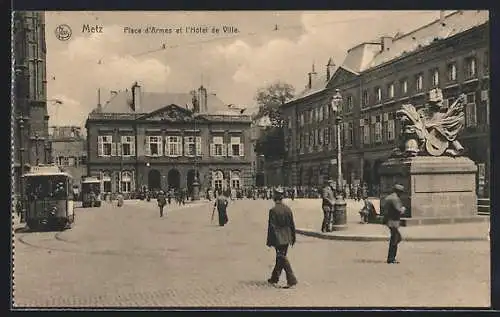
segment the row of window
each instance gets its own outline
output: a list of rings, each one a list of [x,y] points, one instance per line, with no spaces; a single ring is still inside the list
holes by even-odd
[[[240,172],[238,171],[230,171],[229,175],[229,179],[225,180],[224,178],[224,174],[222,171],[218,170],[219,171],[214,171],[212,174],[212,188],[213,188],[217,190],[221,190],[226,189],[228,185],[229,186],[233,189],[238,189],[241,187],[241,183]]]
[[[164,156],[175,157],[183,156],[192,157],[202,155],[202,139],[198,136],[189,136],[185,137],[177,136],[167,136],[164,138],[161,136],[147,136],[145,141],[145,156]],[[135,136],[121,136],[121,143],[112,142],[112,135],[106,135],[102,136],[98,136],[98,157],[119,156],[129,157],[135,155]],[[223,136],[214,136],[210,145],[210,156],[217,157],[239,157],[244,156],[244,146],[239,135],[238,137],[231,136],[229,144],[225,144]]]
[[[54,158],[56,165],[67,167],[77,167],[81,165],[86,165],[87,163],[87,157],[85,156],[58,156]]]
[[[219,170],[212,172],[212,188],[219,189],[225,189],[229,186],[235,189],[239,189],[241,186],[241,182],[240,171],[233,170],[229,172],[229,179],[224,179],[224,173]],[[118,192],[128,193],[135,190],[135,184],[134,171],[125,170],[121,172],[116,173],[115,182],[116,180],[115,187]],[[102,192],[112,192],[112,172],[100,172],[100,178],[102,181]]]
[[[118,192],[128,193],[135,190],[135,179],[134,175],[135,175],[134,171],[125,170],[121,172],[117,172],[117,176],[115,179],[115,187]],[[101,191],[107,193],[112,192],[112,174],[109,172],[100,172],[100,178],[102,181],[102,186]]]
[[[396,91],[395,82],[394,82],[387,85],[385,94],[384,95],[382,87],[378,86],[374,88],[375,105],[383,102],[384,98],[389,100],[396,97]],[[477,77],[477,59],[474,57],[465,58],[464,71],[464,79],[467,80],[473,79]],[[447,83],[451,84],[457,81],[457,63],[453,62],[446,65]],[[430,88],[436,88],[440,87],[441,81],[439,68],[434,68],[429,71],[430,84]],[[424,71],[415,75],[414,79],[415,87],[415,93],[422,93],[424,90]],[[408,78],[405,78],[399,81],[399,95],[404,96],[408,95]],[[365,107],[370,105],[370,98],[368,90],[364,90],[362,98],[362,106]],[[489,69],[487,56],[485,59],[485,69]],[[347,105],[347,112],[353,109]]]
[[[396,139],[396,120],[394,111],[382,114],[376,115],[359,119],[359,126],[360,144],[366,145],[375,144],[379,144],[385,141],[392,142]],[[475,127],[480,124],[489,124],[489,99],[487,90],[483,90],[480,97],[481,101],[477,102],[475,92],[466,94],[466,100],[464,109],[465,115],[465,127]],[[336,137],[335,128],[325,127],[321,127],[310,131],[299,132],[298,145],[300,155],[306,152],[312,152],[316,146],[330,145],[330,140],[333,140],[332,144],[336,147]],[[344,146],[352,146],[354,138],[354,129],[352,121],[342,123],[342,136]],[[444,101],[445,106],[449,106],[454,102],[456,98],[449,98]],[[417,105],[416,108],[421,108],[421,105]]]
[[[394,99],[398,96],[403,97],[409,95],[409,78],[406,77],[398,81],[399,85],[397,92],[395,81],[387,85],[384,92],[381,86],[374,87],[373,94],[374,99],[371,103],[370,93],[368,89],[362,91],[362,107],[367,107],[373,104],[379,104],[386,100]],[[320,122],[328,120],[331,114],[330,105],[326,104],[314,109],[307,110],[300,115],[299,121],[299,125],[303,126],[307,123]],[[464,80],[469,80],[477,78],[477,58],[473,56],[464,59]],[[446,65],[446,80],[448,84],[454,84],[457,80],[457,62],[451,62]],[[434,68],[429,71],[430,88],[436,88],[441,86],[441,73],[439,68]],[[414,83],[415,93],[420,93],[424,92],[424,72],[420,72],[414,76]],[[354,105],[352,94],[344,97],[344,103],[339,106],[339,113],[344,111],[347,113],[352,112]],[[489,53],[486,51],[483,58],[483,67],[484,73],[489,73]],[[292,128],[292,117],[288,118],[288,128]]]
[[[395,140],[395,122],[393,113],[387,113],[382,115],[372,116],[371,120],[367,118],[360,119],[360,136],[362,136],[362,144],[382,143],[384,139],[391,142]],[[300,132],[298,143],[299,151],[302,155],[306,150],[311,153],[315,147],[329,145],[336,146],[336,135],[335,128],[325,127],[315,129],[310,132]],[[343,146],[350,146],[353,144],[354,136],[354,130],[353,121],[342,123],[341,137],[343,140]],[[329,141],[333,139],[333,143]]]

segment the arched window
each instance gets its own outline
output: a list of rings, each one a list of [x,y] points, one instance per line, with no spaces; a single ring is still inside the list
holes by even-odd
[[[223,184],[224,176],[222,171],[216,171],[214,172],[213,181],[213,185],[214,189],[217,189],[222,190],[223,188]]]
[[[132,173],[128,171],[123,171],[121,177],[121,186],[120,188],[121,192],[126,193],[130,193],[128,192],[132,191]]]
[[[240,172],[238,171],[231,171],[230,180],[230,185],[232,189],[236,189],[240,188]]]

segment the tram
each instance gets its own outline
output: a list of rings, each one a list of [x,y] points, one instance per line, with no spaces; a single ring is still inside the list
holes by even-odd
[[[93,207],[101,207],[100,190],[101,181],[97,177],[86,176],[82,178],[81,194],[82,200],[82,208]]]
[[[23,175],[23,180],[25,188],[25,219],[28,226],[31,230],[36,230],[42,227],[51,228],[57,228],[62,230],[71,228],[75,220],[73,194],[72,190],[73,180],[71,175],[62,171],[60,168],[54,165],[38,165],[31,168],[29,172]]]

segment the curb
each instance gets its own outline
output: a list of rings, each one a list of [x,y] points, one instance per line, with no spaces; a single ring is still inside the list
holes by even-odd
[[[303,235],[327,240],[350,241],[364,242],[369,241],[389,241],[389,236],[375,235],[363,235],[328,233],[328,234],[305,229],[296,229],[296,233]],[[488,241],[488,236],[481,237],[477,236],[473,237],[403,237],[402,241],[413,242],[456,242],[479,241]]]

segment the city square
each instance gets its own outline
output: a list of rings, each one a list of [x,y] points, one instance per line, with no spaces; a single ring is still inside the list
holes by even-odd
[[[490,205],[490,18],[488,10],[388,11],[289,11],[205,12],[13,11],[12,168],[11,182],[13,227],[12,262],[12,308],[177,307],[378,307],[490,307],[491,294]]]
[[[191,205],[167,207],[167,216],[160,219],[156,202],[128,201],[121,208],[105,203],[102,208],[76,209],[76,221],[73,229],[62,232],[34,232],[24,233],[20,229],[15,235],[14,307],[82,307],[146,306],[163,307],[191,306],[202,307],[278,306],[331,307],[488,307],[490,294],[489,241],[468,241],[402,242],[399,265],[385,264],[387,241],[332,241],[298,235],[296,244],[290,251],[289,258],[300,283],[293,289],[275,288],[266,282],[274,263],[274,251],[265,246],[265,239],[268,209],[274,204],[268,200],[238,200],[230,203],[228,210],[229,223],[222,228],[209,220],[213,203],[203,202]],[[308,204],[298,201],[286,201],[294,210],[297,228],[316,222],[318,227],[322,219],[308,216],[316,211],[305,208]],[[358,202],[349,201],[349,212],[354,225],[357,217]]]

